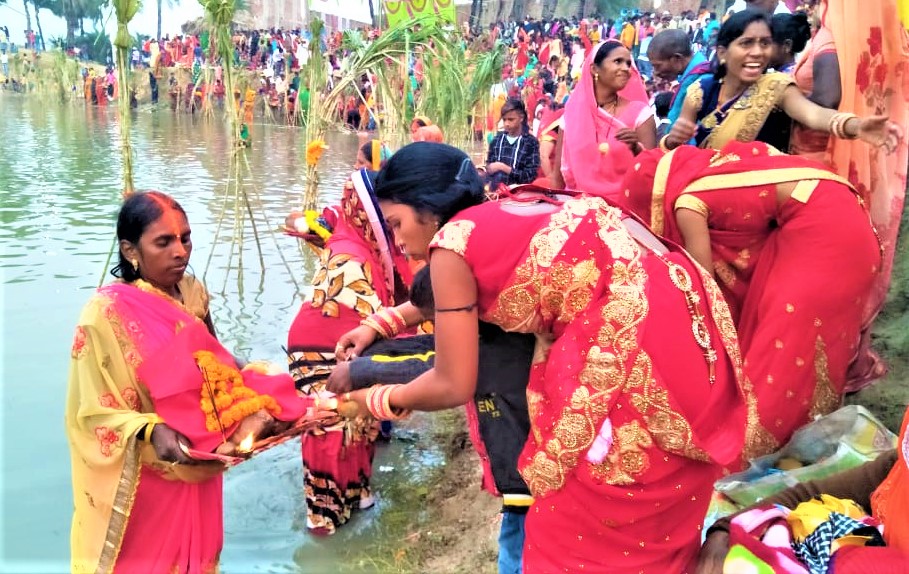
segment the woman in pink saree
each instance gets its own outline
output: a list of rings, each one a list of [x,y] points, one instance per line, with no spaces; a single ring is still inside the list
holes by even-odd
[[[73,572],[156,572],[201,574],[216,571],[223,539],[221,463],[196,460],[252,428],[255,436],[262,436],[276,419],[293,421],[304,414],[289,376],[268,376],[253,368],[238,369],[234,359],[213,336],[205,287],[186,271],[192,246],[186,214],[173,199],[155,191],[127,198],[119,215],[120,263],[111,271],[119,280],[98,290],[83,310],[74,338],[65,421],[71,451],[74,503],[71,543]]]
[[[566,188],[580,190],[588,194],[614,200],[620,195],[622,178],[636,155],[645,149],[653,149],[657,144],[655,122],[640,76],[631,63],[631,53],[619,42],[612,40],[596,45],[588,55],[582,68],[580,80],[564,109],[564,132],[561,156],[561,169]]]

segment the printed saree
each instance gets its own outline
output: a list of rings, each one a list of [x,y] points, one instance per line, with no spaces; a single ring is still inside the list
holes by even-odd
[[[157,459],[153,446],[138,439],[137,433],[149,423],[164,423],[185,435],[196,449],[211,450],[221,442],[222,434],[205,430],[205,417],[200,404],[203,380],[192,354],[196,347],[190,341],[218,354],[224,361],[232,360],[199,319],[207,315],[208,297],[202,284],[187,274],[178,286],[185,302],[181,305],[141,280],[133,284],[115,283],[101,288],[84,308],[74,338],[65,421],[71,450],[75,510],[71,538],[73,572],[163,572],[198,573],[215,572],[223,539],[221,479],[195,466],[172,466]],[[274,397],[282,407],[281,419],[292,420],[303,414],[288,376],[272,377],[244,371],[245,386]]]
[[[680,249],[659,244],[654,252],[645,248],[627,231],[621,211],[597,197],[578,197],[541,211],[545,204],[510,200],[487,203],[461,212],[440,230],[432,246],[462,254],[477,280],[480,320],[495,324],[506,330],[536,334],[538,343],[527,392],[531,431],[518,466],[535,499],[526,519],[524,572],[689,572],[699,546],[700,526],[716,478],[726,465],[738,465],[746,438],[749,392],[739,382],[740,364],[734,330],[725,304],[714,282],[702,274]],[[702,317],[712,345],[715,381],[711,382],[705,352],[692,337],[692,312]],[[487,249],[503,235],[512,239],[504,249]],[[697,292],[697,309],[686,304],[685,285],[690,299]]]
[[[800,157],[786,155],[763,143],[732,142],[719,151],[683,146],[665,155],[656,151],[641,155],[635,177],[627,177],[628,207],[649,223],[654,233],[683,242],[674,214],[681,208],[700,212],[707,220],[716,276],[733,310],[745,365],[745,373],[754,388],[762,425],[770,434],[763,433],[757,449],[764,455],[785,443],[794,431],[817,415],[829,413],[839,405],[846,381],[846,370],[857,351],[863,306],[880,269],[880,249],[866,210],[848,182],[817,163]],[[777,185],[793,182],[792,198],[777,206]]]
[[[614,200],[620,191],[620,182],[629,165],[634,161],[634,155],[628,146],[615,138],[617,132],[625,128],[635,129],[652,116],[643,84],[636,69],[632,69],[632,74],[626,87],[618,93],[620,97],[629,101],[617,117],[600,108],[596,100],[593,76],[590,71],[592,60],[602,44],[598,44],[589,51],[581,70],[581,76],[565,107],[563,118],[564,131],[561,164],[561,168],[567,189],[582,190],[588,194]]]
[[[366,170],[359,170],[345,185],[340,205],[332,211],[333,231],[323,248],[310,244],[319,256],[313,282],[313,297],[302,306],[291,326],[288,336],[290,369],[299,390],[305,394],[308,406],[316,407],[335,361],[334,349],[339,337],[358,326],[361,319],[399,299],[411,277],[407,264],[386,230],[372,190],[372,182]],[[379,427],[370,417],[350,421],[339,418],[307,433],[303,439],[304,484],[307,503],[307,526],[316,533],[331,534],[349,519],[354,509],[371,505],[370,481],[375,440]]]

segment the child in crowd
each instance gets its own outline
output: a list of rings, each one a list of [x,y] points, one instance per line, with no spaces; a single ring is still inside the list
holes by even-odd
[[[485,176],[491,187],[496,187],[500,184],[508,185],[530,183],[536,178],[540,162],[539,144],[537,139],[529,133],[528,118],[525,107],[520,99],[513,98],[506,101],[501,110],[501,118],[504,129],[497,134],[489,145],[485,170]]]

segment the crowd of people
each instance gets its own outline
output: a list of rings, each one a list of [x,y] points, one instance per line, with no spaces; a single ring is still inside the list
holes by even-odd
[[[717,523],[701,548],[705,516],[716,479],[782,447],[799,427],[838,408],[844,395],[880,377],[883,367],[868,345],[868,329],[886,294],[904,197],[907,165],[909,39],[892,0],[861,6],[847,0],[822,0],[785,14],[776,0],[749,0],[723,14],[624,14],[620,20],[499,22],[480,34],[464,27],[465,44],[505,41],[510,58],[474,131],[488,134],[486,161],[477,166],[427,117],[413,117],[411,143],[394,152],[378,138],[363,141],[338,205],[287,216],[286,232],[310,244],[317,256],[310,295],[287,330],[289,374],[270,374],[233,356],[217,342],[204,286],[185,272],[192,248],[188,220],[176,200],[154,191],[126,200],[118,218],[119,260],[112,272],[117,280],[99,290],[86,307],[74,337],[67,417],[74,473],[73,570],[209,572],[215,570],[221,542],[221,464],[211,451],[236,453],[239,438],[267,436],[309,417],[320,417],[301,441],[308,528],[329,535],[374,499],[370,481],[375,441],[410,412],[465,407],[471,436],[483,462],[483,488],[504,500],[497,567],[504,572],[724,572],[730,545],[741,540],[741,514]],[[822,566],[845,574],[909,562],[908,440],[904,423],[899,450],[850,474],[786,491],[773,500],[791,507],[816,495],[855,496],[873,516],[861,525],[883,526],[884,547],[856,545],[829,548]],[[238,57],[280,75],[295,71],[303,34],[236,35]],[[158,55],[191,64],[199,55],[195,42],[175,39]],[[350,106],[341,117],[354,129],[368,129],[377,119]],[[165,519],[158,509],[180,507],[170,537],[155,536]]]

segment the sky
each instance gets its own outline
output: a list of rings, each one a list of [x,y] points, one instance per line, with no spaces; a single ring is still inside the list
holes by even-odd
[[[180,24],[202,16],[203,10],[200,4],[194,0],[183,0],[180,4],[169,8],[165,0],[162,16],[162,34],[180,34]],[[24,43],[24,33],[26,22],[23,0],[8,0],[7,4],[0,5],[0,26],[8,26],[12,41],[20,45]],[[144,0],[142,9],[131,22],[129,27],[131,34],[139,33],[154,36],[157,24],[156,0]],[[56,37],[64,37],[66,33],[65,21],[46,10],[41,10],[41,21],[46,43]],[[107,32],[116,32],[116,19],[112,12],[106,23]],[[32,26],[37,30],[33,5],[29,2],[29,8],[32,18]],[[86,20],[86,32],[91,28],[91,24]]]

